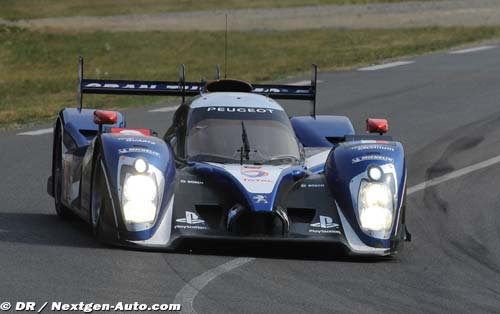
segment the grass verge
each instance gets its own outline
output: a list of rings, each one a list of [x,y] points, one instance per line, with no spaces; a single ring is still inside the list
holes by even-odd
[[[9,19],[21,19],[40,18],[60,16],[74,16],[78,15],[97,16],[149,13],[159,13],[188,11],[211,10],[241,9],[252,8],[272,8],[323,5],[363,4],[378,3],[405,2],[419,0],[254,0],[250,1],[244,0],[197,0],[120,0],[119,3],[115,0],[1,0],[0,18]]]
[[[59,34],[38,33],[20,29],[0,27],[0,127],[4,128],[30,123],[41,122],[53,118],[61,107],[75,107],[76,101],[77,55],[86,56],[85,76],[95,78],[159,80],[176,80],[180,63],[187,64],[188,80],[198,80],[203,77],[210,78],[213,72],[213,64],[223,64],[224,36],[223,32],[191,32],[183,33],[161,32],[127,33]],[[309,71],[309,63],[316,62],[322,71],[364,65],[383,59],[423,53],[443,49],[457,45],[500,36],[500,28],[483,27],[473,28],[452,27],[448,28],[429,28],[374,30],[326,30],[275,32],[230,32],[229,37],[229,56],[228,60],[229,76],[254,82],[277,79]],[[115,96],[87,96],[84,101],[87,107],[119,108],[158,101],[158,98]]]

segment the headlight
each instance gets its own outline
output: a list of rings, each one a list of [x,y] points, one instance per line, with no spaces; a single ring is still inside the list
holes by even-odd
[[[379,181],[381,180],[383,176],[383,172],[381,168],[377,166],[372,166],[367,169],[368,176],[369,178],[374,181]]]
[[[122,205],[124,217],[128,228],[130,228],[134,231],[144,230],[150,227],[154,221],[156,216],[158,200],[158,191],[157,184],[152,176],[145,174],[134,175],[130,174],[125,177],[123,186]]]
[[[147,171],[148,169],[148,163],[145,159],[139,158],[135,160],[134,165],[134,169],[139,173],[143,173]]]
[[[361,226],[363,229],[371,231],[387,231],[391,228],[393,220],[393,199],[390,188],[386,184],[362,181],[360,188],[358,202],[359,218]]]

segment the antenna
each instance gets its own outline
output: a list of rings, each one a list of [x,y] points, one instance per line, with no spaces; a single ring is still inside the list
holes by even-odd
[[[225,44],[224,61],[224,77],[226,80],[227,76],[227,45],[228,27],[228,15],[226,12],[225,17]]]
[[[79,56],[78,75],[78,80],[77,95],[78,109],[80,113],[82,111],[83,101],[82,87],[83,75],[83,66],[84,60],[82,56]]]
[[[180,75],[179,84],[181,88],[182,94],[182,101],[181,105],[184,105],[185,103],[185,86],[186,78],[185,80],[186,74],[185,64],[181,64],[181,68]]]
[[[215,67],[215,74],[214,79],[216,80],[220,80],[220,68],[219,64],[216,64]]]
[[[317,66],[316,64],[312,64],[312,68],[311,87],[313,95],[311,112],[311,116],[314,118],[316,118],[316,111],[317,85]]]

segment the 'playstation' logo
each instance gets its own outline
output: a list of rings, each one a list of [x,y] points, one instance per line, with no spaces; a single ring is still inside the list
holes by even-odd
[[[201,224],[205,223],[205,221],[201,219],[199,219],[198,215],[193,212],[187,211],[186,212],[186,218],[182,218],[175,220],[178,222],[190,224]]]
[[[310,224],[311,227],[321,228],[326,229],[335,228],[339,226],[338,224],[334,223],[332,218],[328,216],[320,216],[320,222]]]

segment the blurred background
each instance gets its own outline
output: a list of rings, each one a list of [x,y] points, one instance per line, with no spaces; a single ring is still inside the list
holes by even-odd
[[[50,122],[60,108],[76,106],[77,57],[81,55],[85,57],[85,76],[94,78],[152,80],[177,80],[180,64],[186,64],[188,81],[213,78],[215,64],[224,64],[226,13],[228,17],[228,53],[227,72],[229,77],[253,81],[271,81],[308,73],[311,63],[317,63],[320,71],[350,68],[379,62],[383,60],[441,50],[474,42],[492,40],[500,36],[500,1],[494,0],[437,1],[385,0],[191,0],[0,0],[0,129]],[[158,102],[158,98],[136,97],[88,96],[86,106],[97,107],[120,108]]]
[[[172,302],[183,303],[183,313],[298,313],[384,314],[389,313],[434,314],[479,313],[498,314],[500,307],[500,196],[497,183],[500,176],[500,0],[409,1],[405,0],[79,0],[0,0],[0,129],[17,129],[0,132],[0,162],[2,166],[0,185],[0,302],[35,301],[41,304],[47,301],[109,303],[137,301],[150,304]],[[178,81],[180,65],[186,63],[188,80],[213,79],[215,63],[231,77],[257,82],[272,81],[308,84],[311,62],[319,65],[318,114],[348,115],[359,134],[363,132],[366,117],[389,119],[389,134],[404,145],[408,172],[407,223],[413,239],[395,259],[380,261],[341,259],[326,248],[271,245],[242,246],[230,251],[224,246],[202,243],[201,248],[174,253],[142,252],[110,248],[97,243],[87,225],[75,218],[63,223],[56,217],[52,198],[46,192],[46,179],[51,174],[53,126],[58,110],[65,107],[76,107],[78,55],[85,56],[85,78]],[[148,127],[162,135],[171,122],[176,100],[165,97],[97,96],[85,95],[84,108],[123,109],[129,127]],[[290,115],[307,114],[310,106],[306,101],[283,104]],[[226,14],[228,18],[227,69],[224,62]],[[231,269],[227,263],[241,262],[240,256],[249,263]]]

